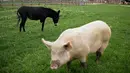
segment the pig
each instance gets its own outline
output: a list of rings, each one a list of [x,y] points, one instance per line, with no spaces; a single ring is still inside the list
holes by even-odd
[[[43,38],[42,37],[42,41],[45,45],[51,52],[51,63],[50,68],[53,69],[57,69],[63,65],[67,63],[67,66],[69,69],[71,61],[75,60],[73,59],[78,59],[80,62],[82,67],[85,68],[87,67],[87,62],[86,64],[87,57],[89,53],[96,53],[96,61],[97,63],[99,59],[103,53],[106,47],[108,46],[111,35],[111,30],[109,26],[103,21],[99,20],[97,20],[92,22],[91,22],[80,27],[72,28],[66,30],[62,32],[58,39],[57,40],[52,42],[48,41],[47,41]]]

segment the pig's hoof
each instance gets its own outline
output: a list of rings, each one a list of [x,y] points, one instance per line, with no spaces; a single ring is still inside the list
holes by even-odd
[[[99,61],[96,61],[97,64],[99,64]]]
[[[87,67],[87,66],[86,62],[81,62],[81,67],[86,69]]]
[[[83,66],[82,68],[87,69],[87,66]]]
[[[96,64],[99,64],[99,60],[95,60]]]

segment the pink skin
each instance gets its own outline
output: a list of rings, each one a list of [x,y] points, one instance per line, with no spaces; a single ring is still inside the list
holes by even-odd
[[[59,57],[59,60],[53,60],[52,59],[51,64],[50,68],[53,69],[57,69],[68,62],[69,61],[71,60],[70,54],[68,54],[68,51],[66,55],[65,56],[62,52],[62,57]],[[59,56],[58,54],[57,56]],[[66,59],[65,60],[65,58],[66,58]]]
[[[57,69],[58,67],[59,66],[55,63],[56,64],[51,64],[51,67],[49,68],[53,69]]]

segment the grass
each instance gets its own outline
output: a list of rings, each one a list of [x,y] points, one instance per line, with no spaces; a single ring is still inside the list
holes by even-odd
[[[48,18],[47,19],[45,23],[45,25],[44,32],[41,32],[41,23],[38,21],[33,21],[28,19],[26,23],[26,32],[19,32],[19,28],[15,26],[17,22],[16,15],[16,11],[18,7],[8,7],[0,8],[0,73],[66,73],[66,67],[65,65],[60,68],[57,70],[51,70],[50,67],[50,53],[43,43],[41,42],[41,38],[43,37],[47,40],[53,41],[57,39],[60,34],[66,29],[68,28],[72,28],[80,26],[95,20],[102,20],[109,24],[109,26],[111,26],[112,31],[112,35],[109,46],[108,46],[103,55],[99,64],[96,64],[94,60],[95,60],[95,54],[90,54],[88,58],[88,67],[89,68],[85,69],[80,68],[79,63],[78,61],[74,61],[71,65],[71,73],[129,73],[130,71],[130,44],[129,46],[130,40],[130,14],[129,16],[130,11],[130,7],[126,7],[118,5],[97,5],[77,6],[52,5],[48,5],[46,6],[56,10],[60,9],[61,11],[61,16],[59,22],[59,24],[56,28],[53,24],[52,19]]]

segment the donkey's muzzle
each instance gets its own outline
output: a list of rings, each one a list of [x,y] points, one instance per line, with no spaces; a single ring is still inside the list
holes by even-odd
[[[57,23],[53,23],[55,24],[56,27],[57,25]]]

